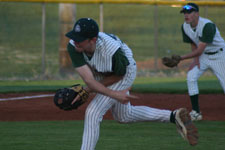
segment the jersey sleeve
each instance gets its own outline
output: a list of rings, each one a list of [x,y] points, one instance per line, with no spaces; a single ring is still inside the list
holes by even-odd
[[[207,25],[206,23],[203,29],[202,37],[198,38],[201,39],[199,40],[205,43],[212,43],[213,42],[213,38],[214,38],[216,32],[216,28],[215,24],[211,23],[207,23]]]
[[[86,64],[83,54],[76,51],[74,46],[72,44],[68,43],[67,48],[67,50],[70,56],[72,63],[73,67],[77,68],[78,67],[82,66]]]
[[[114,54],[112,59],[113,63],[112,69],[114,74],[120,76],[121,76],[126,74],[126,68],[129,64],[129,62],[126,56],[125,56],[123,51],[119,48]]]
[[[181,31],[182,29],[183,42],[188,43],[193,43],[193,42],[185,33],[183,27],[183,26],[182,24]]]

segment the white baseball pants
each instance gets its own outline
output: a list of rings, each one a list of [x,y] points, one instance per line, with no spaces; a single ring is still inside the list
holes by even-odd
[[[225,48],[223,48],[223,51],[220,51],[216,54],[212,55],[202,54],[199,59],[200,63],[200,67],[199,69],[196,65],[192,70],[190,70],[187,75],[187,80],[188,92],[190,96],[192,96],[198,94],[199,94],[199,90],[197,81],[202,74],[208,69],[211,69],[218,79],[225,93]]]
[[[99,138],[100,127],[100,123],[102,120],[105,113],[110,109],[111,109],[114,119],[122,123],[138,122],[145,121],[153,121],[168,122],[170,121],[170,117],[171,111],[169,110],[162,110],[149,107],[145,106],[132,106],[130,103],[126,104],[122,104],[116,100],[106,96],[99,94],[97,94],[87,107],[85,115],[84,128],[82,143],[81,150],[94,150],[96,145]],[[111,88],[115,90],[121,90],[129,88],[133,83],[134,80],[136,76],[136,65],[134,64],[134,66],[130,65],[124,78],[124,79],[110,87]]]

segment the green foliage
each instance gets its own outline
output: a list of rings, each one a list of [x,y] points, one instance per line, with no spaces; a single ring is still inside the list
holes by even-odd
[[[198,127],[200,136],[198,145],[194,147],[191,146],[185,141],[181,137],[177,132],[175,126],[170,123],[161,123],[151,122],[128,124],[120,124],[114,121],[104,120],[101,124],[101,132],[99,140],[95,149],[102,150],[131,150],[146,150],[146,148],[153,150],[159,150],[163,149],[170,150],[202,150],[209,149],[224,150],[225,144],[225,121],[205,121],[197,122],[196,125]],[[82,139],[83,125],[83,121],[42,121],[40,122],[35,121],[31,122],[0,122],[0,130],[1,136],[0,145],[1,149],[8,150],[22,150],[26,149],[39,150],[59,150],[57,149],[64,150],[80,149]]]

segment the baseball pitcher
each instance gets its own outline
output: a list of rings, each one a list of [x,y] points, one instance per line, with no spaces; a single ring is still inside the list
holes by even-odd
[[[100,32],[97,24],[92,18],[80,18],[75,24],[73,30],[67,33],[66,35],[70,40],[67,48],[74,67],[85,83],[86,86],[83,93],[89,92],[87,93],[95,92],[96,96],[91,101],[86,109],[85,116],[83,137],[81,150],[94,150],[97,142],[99,138],[100,124],[105,114],[110,109],[114,118],[114,119],[120,122],[124,123],[149,121],[170,122],[175,123],[178,131],[182,136],[185,139],[192,145],[196,145],[198,138],[197,128],[193,124],[187,111],[185,108],[181,108],[174,111],[157,109],[145,106],[132,106],[129,101],[133,99],[139,99],[135,95],[130,95],[129,90],[135,80],[136,74],[136,64],[131,49],[115,35]],[[75,98],[71,103],[72,105],[78,98]]]

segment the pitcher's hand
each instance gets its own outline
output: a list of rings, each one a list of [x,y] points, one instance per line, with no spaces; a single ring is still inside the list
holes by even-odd
[[[120,103],[125,104],[129,102],[130,100],[134,100],[138,99],[138,97],[133,95],[130,95],[128,94],[130,89],[132,88],[129,88],[124,90],[118,91],[113,91],[112,97],[120,102]]]

